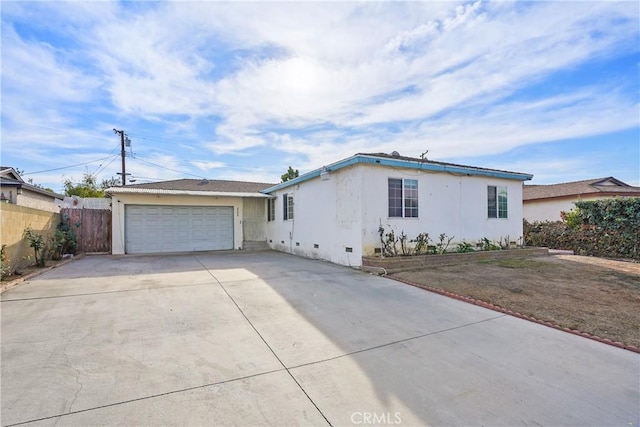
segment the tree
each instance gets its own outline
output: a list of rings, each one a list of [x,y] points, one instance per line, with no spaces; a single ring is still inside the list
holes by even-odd
[[[108,179],[103,179],[100,185],[100,189],[104,190],[111,187],[116,187],[121,185],[121,179],[112,177]]]
[[[285,174],[281,175],[281,182],[285,182],[298,177],[299,175],[299,170],[295,170],[290,166]]]
[[[66,179],[64,182],[65,191],[65,195],[70,196],[76,196],[84,198],[95,197],[104,197],[104,191],[97,186],[96,179],[94,176],[87,172],[85,172],[80,183],[76,183],[70,179]]]

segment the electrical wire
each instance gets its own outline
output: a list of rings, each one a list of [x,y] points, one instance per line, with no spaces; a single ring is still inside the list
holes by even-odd
[[[111,160],[102,167],[102,164],[100,165],[93,175],[96,176],[100,173],[104,171],[118,156],[119,158],[119,154],[112,156]]]
[[[160,137],[137,133],[127,133],[127,135],[139,139],[164,141],[176,143],[180,143],[181,141],[174,139]],[[225,168],[235,169],[239,169],[254,170],[258,168],[252,166],[244,166],[224,163]],[[173,151],[169,151],[160,149],[154,146],[153,151],[172,155],[175,154]],[[193,165],[193,161],[178,159],[174,160],[180,163],[187,164],[191,166]],[[280,169],[276,167],[268,168],[270,167],[265,168],[264,166],[259,169],[267,171],[279,171]]]
[[[193,176],[201,179],[205,179],[205,177],[200,175],[197,175],[178,170],[166,167],[146,160],[144,160],[136,156],[133,157],[133,158],[142,162],[145,163],[167,170],[185,175]]]
[[[220,162],[224,164],[214,169],[239,169],[254,170],[258,169],[262,171],[280,171],[280,168],[273,167],[269,167],[259,166],[261,167],[253,166],[244,166],[229,164],[222,162]],[[174,162],[183,164],[191,166],[194,166],[194,163],[197,163],[198,161],[179,159],[173,159]],[[166,151],[156,149],[155,151],[171,154],[173,153]],[[140,157],[138,154],[133,157],[141,160],[147,157]]]
[[[103,168],[103,163],[100,164],[96,169],[93,174],[93,175],[97,175],[97,174],[105,169],[108,165],[112,163],[114,159],[110,159],[112,160]],[[120,155],[119,153],[115,153],[120,149],[120,145],[119,142],[109,154],[112,156],[116,157]]]
[[[66,169],[89,164],[108,159],[113,156],[108,156],[106,157],[86,162],[76,164],[63,167],[55,168],[51,169],[32,172],[23,173],[22,175],[30,175],[48,172]]]

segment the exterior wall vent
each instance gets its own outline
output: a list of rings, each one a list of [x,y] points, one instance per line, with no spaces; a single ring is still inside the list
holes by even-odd
[[[353,252],[353,248],[351,247],[345,247],[345,252],[346,252],[350,253]]]

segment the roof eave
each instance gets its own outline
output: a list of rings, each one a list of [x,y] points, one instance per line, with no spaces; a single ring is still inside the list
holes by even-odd
[[[105,190],[105,193],[112,195],[119,194],[157,195],[185,195],[211,197],[234,197],[257,198],[269,198],[269,196],[259,192],[233,192],[211,191],[178,190],[158,189],[132,188],[120,187],[112,187]]]
[[[6,181],[1,184],[7,187],[15,187],[16,189],[20,189],[29,191],[33,192],[50,197],[57,200],[64,200],[64,195],[52,192],[29,184],[25,182],[6,182]]]
[[[523,202],[538,201],[554,200],[561,199],[572,199],[584,197],[592,198],[613,197],[640,197],[640,192],[626,191],[620,191],[616,192],[612,191],[613,192],[598,192],[580,193],[560,195],[551,196],[535,197],[529,198],[523,197]]]
[[[312,171],[308,173],[288,181],[281,183],[269,188],[262,190],[263,193],[270,193],[319,177],[323,170],[331,172],[357,164],[365,164],[407,168],[427,171],[460,174],[471,176],[482,176],[523,181],[531,180],[534,175],[521,173],[469,167],[458,165],[452,165],[415,161],[384,158],[370,155],[358,154],[345,159]]]

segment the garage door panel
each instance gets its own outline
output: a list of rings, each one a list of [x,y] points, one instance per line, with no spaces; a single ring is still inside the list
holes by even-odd
[[[125,253],[145,253],[195,251],[233,249],[233,207],[201,207],[126,205],[125,210]]]

